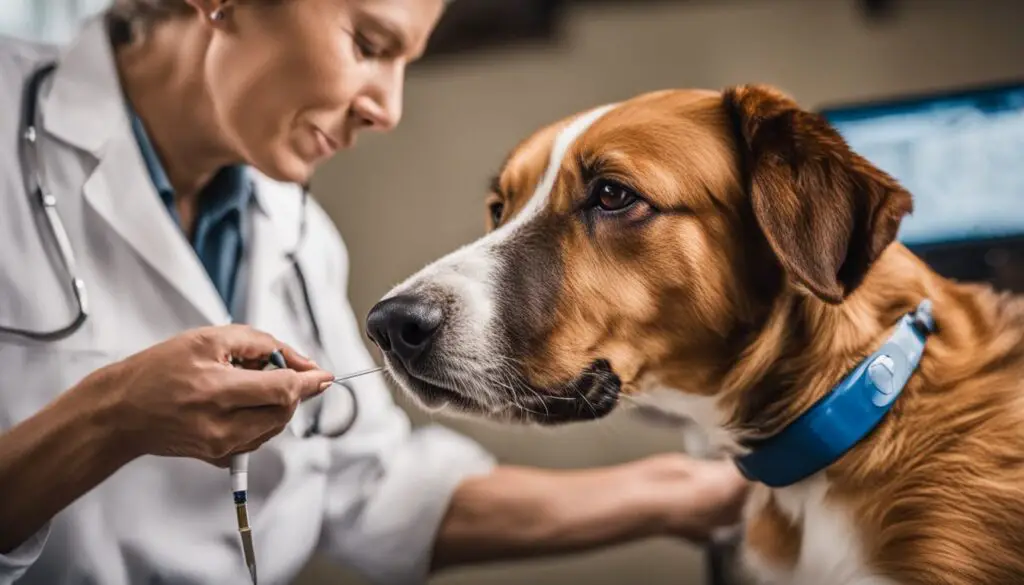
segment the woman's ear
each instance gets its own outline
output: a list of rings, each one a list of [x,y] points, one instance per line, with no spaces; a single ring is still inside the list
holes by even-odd
[[[185,2],[193,7],[200,16],[211,24],[215,25],[222,21],[226,18],[226,11],[230,8],[231,0],[185,0]]]
[[[826,302],[838,304],[860,284],[872,264],[895,238],[904,215],[912,211],[912,196],[891,177],[852,151],[834,128],[820,115],[802,110],[793,100],[770,87],[754,85],[730,88],[724,92],[724,103],[734,128],[755,219],[782,267],[792,280]]]

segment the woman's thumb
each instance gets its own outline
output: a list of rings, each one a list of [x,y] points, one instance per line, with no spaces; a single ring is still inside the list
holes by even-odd
[[[332,373],[317,369],[298,372],[300,388],[300,400],[304,400],[317,395],[329,388],[333,381],[334,377]]]

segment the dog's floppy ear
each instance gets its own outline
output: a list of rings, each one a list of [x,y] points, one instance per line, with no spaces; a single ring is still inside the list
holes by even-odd
[[[858,286],[872,264],[895,238],[903,216],[913,211],[911,195],[891,177],[851,151],[839,134],[820,115],[802,110],[795,102],[771,87],[753,85],[730,88],[724,92],[724,103],[734,126],[756,221],[787,274],[825,302],[839,303]]]

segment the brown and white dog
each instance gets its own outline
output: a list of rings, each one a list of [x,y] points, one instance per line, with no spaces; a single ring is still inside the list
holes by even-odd
[[[749,441],[777,433],[831,389],[857,362],[878,348],[900,318],[925,298],[932,299],[937,330],[929,339],[919,368],[881,425],[828,469],[788,488],[755,487],[745,516],[744,564],[759,582],[807,585],[1024,584],[1024,301],[982,286],[955,283],[940,277],[894,240],[902,218],[912,210],[912,197],[897,182],[856,154],[824,120],[768,86],[742,86],[721,92],[680,90],[652,93],[589,111],[545,127],[514,148],[496,179],[488,203],[490,231],[486,236],[429,265],[390,292],[368,317],[368,329],[400,384],[428,406],[451,405],[465,413],[502,420],[552,424],[601,418],[628,395],[695,419],[717,446],[741,455]]]

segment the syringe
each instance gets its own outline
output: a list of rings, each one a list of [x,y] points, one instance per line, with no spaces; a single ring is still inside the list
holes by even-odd
[[[235,506],[239,532],[242,544],[244,559],[249,570],[253,585],[257,585],[257,570],[251,529],[249,522],[247,508],[248,469],[249,459],[248,452],[232,456],[230,465],[231,487]],[[268,364],[264,369],[270,370],[288,367],[283,356],[279,351],[273,351],[268,358]]]

